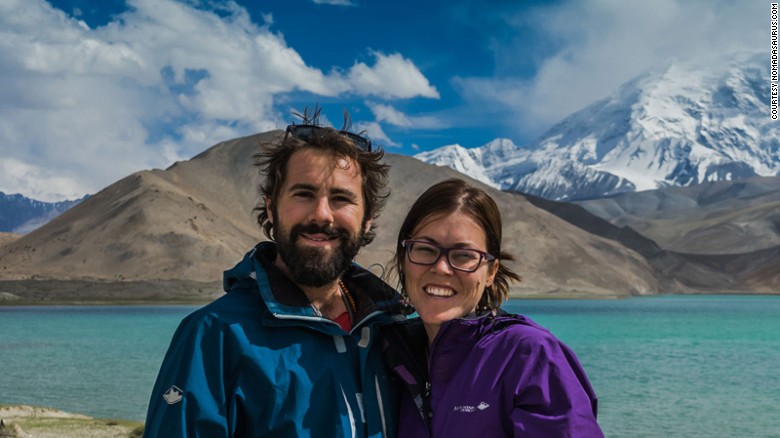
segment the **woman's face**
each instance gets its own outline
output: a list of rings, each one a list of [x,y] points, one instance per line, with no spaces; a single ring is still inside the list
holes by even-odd
[[[404,259],[405,287],[411,302],[424,323],[431,342],[441,324],[449,320],[467,315],[475,309],[483,293],[485,287],[492,284],[499,262],[488,263],[484,258],[475,272],[466,272],[453,269],[443,255],[432,265],[420,265],[411,262],[407,253]],[[411,239],[425,241],[446,248],[472,249],[487,252],[486,233],[480,225],[466,214],[458,211],[450,214],[435,214],[422,220],[412,234]]]

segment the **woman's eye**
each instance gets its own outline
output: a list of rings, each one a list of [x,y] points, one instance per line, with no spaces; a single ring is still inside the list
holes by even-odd
[[[417,246],[413,247],[413,251],[417,254],[424,255],[432,255],[436,253],[437,252],[435,248],[426,246]]]
[[[478,257],[477,253],[475,253],[470,251],[468,252],[453,252],[452,256],[454,260],[458,261],[459,262],[467,262],[472,261],[477,259]]]

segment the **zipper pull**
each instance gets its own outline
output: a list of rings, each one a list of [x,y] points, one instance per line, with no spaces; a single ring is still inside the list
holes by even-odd
[[[433,418],[433,413],[431,404],[430,399],[431,389],[431,385],[430,381],[425,381],[425,391],[423,404],[427,407],[427,416],[429,421]],[[430,427],[430,424],[427,425]]]

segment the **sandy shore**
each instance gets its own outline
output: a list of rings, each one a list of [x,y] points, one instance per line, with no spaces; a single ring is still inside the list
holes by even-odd
[[[51,438],[88,438],[141,437],[143,428],[141,423],[122,420],[115,420],[97,419],[83,415],[70,413],[54,409],[21,405],[12,406],[6,405],[0,405],[0,419],[3,423],[0,427],[0,437]]]

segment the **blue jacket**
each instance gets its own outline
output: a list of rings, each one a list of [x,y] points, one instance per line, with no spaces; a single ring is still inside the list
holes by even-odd
[[[224,286],[227,294],[186,317],[177,329],[163,363],[151,396],[144,433],[145,437],[217,437],[230,436],[253,437],[395,437],[396,396],[391,389],[375,336],[377,325],[391,322],[399,309],[395,291],[366,270],[354,265],[342,276],[358,307],[351,332],[347,333],[336,323],[316,315],[302,291],[272,264],[277,254],[275,244],[266,241],[250,251],[240,263],[224,274]]]
[[[548,331],[524,316],[507,314],[501,311],[498,315],[456,319],[443,323],[430,348],[420,320],[416,319],[382,329],[388,345],[385,355],[406,389],[401,402],[398,437],[406,438],[429,437],[484,437],[604,438],[597,421],[597,398],[575,353]]]

